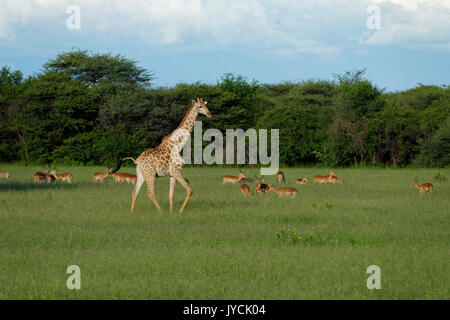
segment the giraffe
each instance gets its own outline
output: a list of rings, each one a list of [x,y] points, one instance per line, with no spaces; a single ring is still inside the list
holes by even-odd
[[[133,213],[138,195],[144,181],[147,183],[147,195],[153,202],[159,212],[162,213],[161,208],[157,201],[154,191],[154,181],[156,176],[170,176],[170,188],[169,192],[170,208],[171,213],[173,210],[173,204],[175,193],[175,185],[177,181],[185,188],[187,193],[183,204],[179,212],[183,212],[192,194],[192,188],[183,176],[182,173],[184,162],[180,154],[191,133],[196,119],[199,113],[211,118],[212,116],[206,105],[208,101],[204,101],[201,97],[196,100],[192,100],[192,105],[182,121],[175,131],[163,138],[161,144],[155,148],[144,151],[138,158],[134,159],[130,157],[121,160],[130,159],[136,164],[137,179],[134,190],[132,192],[132,202],[130,212]],[[116,172],[120,167],[120,162],[115,170]]]

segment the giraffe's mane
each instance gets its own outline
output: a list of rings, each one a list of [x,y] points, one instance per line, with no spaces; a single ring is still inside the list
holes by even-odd
[[[188,111],[180,124],[177,128],[177,129],[182,127],[184,124],[184,123],[194,107],[194,105],[192,105]]]
[[[182,121],[178,127],[177,128],[177,129],[181,128],[184,124],[184,123],[192,110],[194,107],[194,105],[192,105],[184,117]],[[162,143],[163,142],[169,138],[173,134],[171,133],[167,135],[162,139]]]

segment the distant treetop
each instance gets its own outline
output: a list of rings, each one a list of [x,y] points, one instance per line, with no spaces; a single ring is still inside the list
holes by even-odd
[[[128,59],[119,54],[115,56],[109,53],[104,54],[98,53],[92,53],[85,50],[77,50],[58,54],[56,58],[48,61],[43,67],[45,72],[60,72],[68,74],[74,79],[77,79],[87,83],[89,86],[93,86],[102,81],[117,83],[139,84],[148,87],[153,79],[153,73],[149,72],[143,68],[137,66],[136,61]]]

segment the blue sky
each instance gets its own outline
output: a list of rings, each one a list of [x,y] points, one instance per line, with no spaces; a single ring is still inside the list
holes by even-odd
[[[182,82],[189,83],[197,81],[214,84],[225,73],[232,72],[263,83],[274,83],[312,79],[333,79],[332,74],[367,67],[366,76],[380,87],[390,91],[402,90],[414,87],[419,83],[441,85],[450,83],[450,0],[298,0],[249,0],[245,1],[227,0],[156,0],[152,1],[76,0],[0,0],[0,65],[8,65],[29,75],[39,72],[43,64],[58,53],[76,48],[100,52],[119,53],[137,61],[139,65],[154,72],[154,86],[170,86]],[[80,18],[79,29],[68,29],[67,21],[74,23]],[[80,14],[67,9],[75,5]]]

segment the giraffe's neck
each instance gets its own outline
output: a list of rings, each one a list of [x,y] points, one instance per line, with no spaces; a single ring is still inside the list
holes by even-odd
[[[185,144],[189,138],[194,126],[195,121],[197,117],[198,113],[194,105],[189,109],[183,120],[174,132],[164,138],[162,143],[166,143],[167,144],[172,145],[171,152],[176,154],[180,152]]]
[[[198,115],[198,111],[196,109],[194,105],[193,104],[180,124],[177,129],[181,129],[186,130],[189,134],[192,132],[194,125],[196,119]]]

